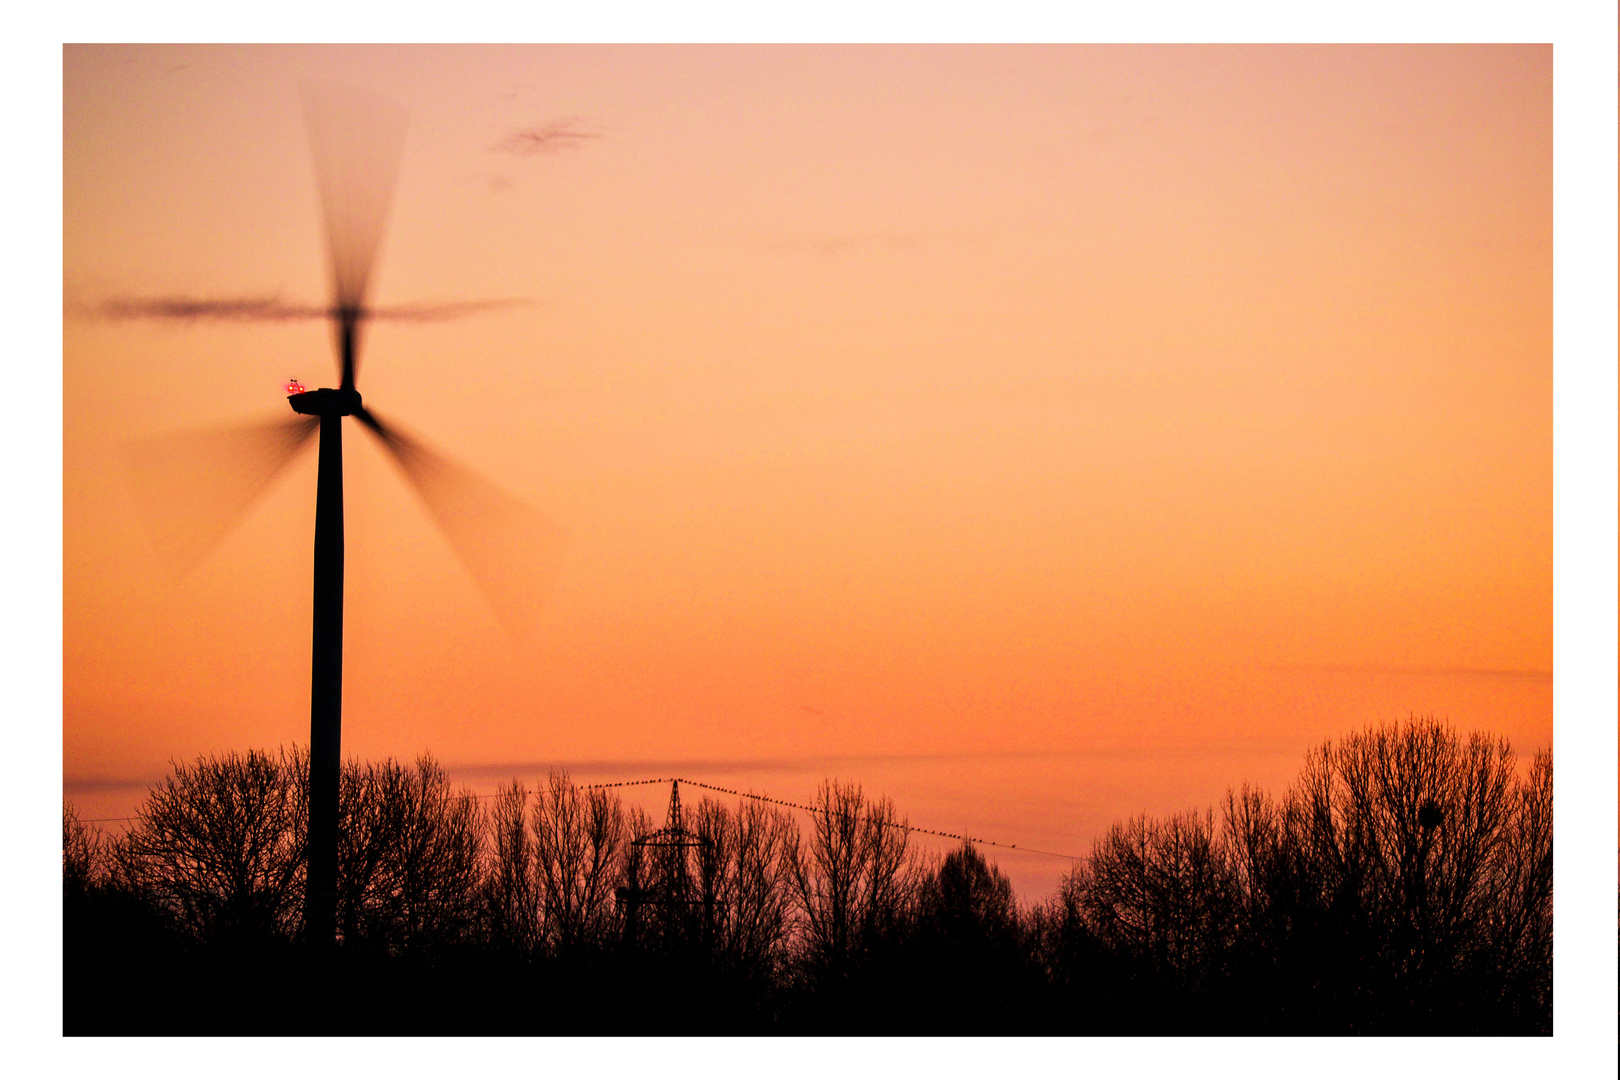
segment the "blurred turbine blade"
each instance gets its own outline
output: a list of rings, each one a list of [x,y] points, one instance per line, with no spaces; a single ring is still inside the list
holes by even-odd
[[[454,320],[488,311],[524,305],[531,302],[522,298],[503,298],[494,300],[472,301],[417,302],[386,307],[371,307],[365,314],[370,319],[412,322],[434,322]]]
[[[324,217],[333,284],[333,307],[338,320],[344,386],[353,385],[355,341],[366,294],[387,217],[404,142],[407,114],[403,106],[342,83],[307,81],[300,85]]]
[[[407,115],[403,106],[342,83],[305,81],[301,88],[326,227],[337,308],[361,308],[391,201],[398,166],[402,154]]]
[[[514,638],[522,637],[533,627],[559,573],[567,536],[565,530],[470,471],[458,465],[364,408],[354,414],[385,446],[413,486],[502,623]]]
[[[94,303],[64,304],[64,316],[112,321],[146,321],[194,324],[209,322],[290,322],[333,318],[332,308],[288,303],[275,296],[197,297],[177,294],[153,297],[117,296]],[[469,301],[420,301],[384,307],[370,307],[362,313],[365,319],[424,323],[449,321],[532,303],[522,297]]]
[[[173,295],[162,297],[115,297],[85,309],[94,317],[115,321],[146,320],[192,323],[208,321],[256,322],[285,322],[331,317],[329,309],[285,303],[275,296],[252,297],[201,298]]]
[[[318,430],[318,417],[296,416],[283,420],[177,433],[128,443],[123,450],[138,508],[161,561],[177,581],[185,575],[223,538]]]

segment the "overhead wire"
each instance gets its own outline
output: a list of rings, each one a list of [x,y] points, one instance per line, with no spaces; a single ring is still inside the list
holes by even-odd
[[[823,814],[827,812],[824,808],[802,804],[752,792],[747,792],[680,777],[611,781],[575,785],[582,789],[600,789],[680,783],[701,789],[780,806],[811,814]],[[1083,856],[1000,842],[979,837],[929,828],[885,819],[863,818],[863,822],[911,833],[920,833],[990,847],[1080,861]],[[80,818],[81,823],[97,823],[140,820],[138,815],[124,817]],[[502,792],[473,796],[477,801],[501,797]]]

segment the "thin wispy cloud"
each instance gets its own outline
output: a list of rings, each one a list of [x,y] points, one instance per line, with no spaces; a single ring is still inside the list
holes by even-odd
[[[87,795],[136,789],[149,789],[160,782],[160,777],[149,775],[122,777],[100,775],[83,777],[64,777],[63,784],[64,795]]]
[[[581,118],[569,118],[520,128],[510,132],[492,147],[492,151],[523,157],[556,153],[564,150],[579,149],[591,141],[602,137],[601,133],[585,127]]]
[[[1033,749],[857,754],[810,754],[761,757],[611,758],[471,763],[446,766],[453,777],[462,782],[501,782],[517,777],[543,777],[555,769],[565,770],[575,777],[626,780],[681,776],[694,779],[752,773],[844,773],[863,767],[903,765],[946,765],[1022,761],[1159,761],[1235,756],[1295,756],[1304,749],[1298,739],[1285,736],[1264,736],[1188,739],[1147,746],[1112,743],[1081,749]],[[113,776],[97,775],[80,777],[64,776],[64,792],[81,794],[151,787],[158,780],[150,775]]]

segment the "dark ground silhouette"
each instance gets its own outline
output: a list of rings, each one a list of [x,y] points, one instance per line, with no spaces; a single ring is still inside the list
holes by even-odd
[[[1551,754],[1540,753],[1522,770],[1505,743],[1422,720],[1367,730],[1312,751],[1295,785],[1278,798],[1245,787],[1212,811],[1118,821],[1045,901],[1020,905],[1006,877],[969,842],[941,858],[917,851],[893,805],[846,784],[824,783],[806,829],[784,810],[753,801],[688,803],[660,827],[605,788],[580,788],[558,773],[534,793],[515,782],[487,803],[453,787],[433,760],[345,765],[341,782],[337,949],[302,944],[308,763],[304,751],[234,754],[179,765],[151,791],[127,835],[104,836],[64,809],[64,1033],[485,1033],[1192,1034],[1196,1033],[1551,1034]]]

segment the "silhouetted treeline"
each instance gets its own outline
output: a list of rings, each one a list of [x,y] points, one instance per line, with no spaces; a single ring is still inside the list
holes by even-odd
[[[1278,798],[1244,787],[1215,810],[1117,822],[1045,901],[1021,906],[1006,876],[969,843],[941,857],[919,850],[892,804],[844,783],[824,782],[807,821],[756,800],[686,804],[677,831],[624,804],[612,789],[579,787],[557,772],[536,792],[515,781],[490,800],[453,787],[434,760],[347,765],[341,778],[338,949],[310,950],[301,941],[307,761],[301,752],[231,754],[179,765],[151,792],[125,835],[102,834],[64,807],[64,1011],[66,1032],[999,1033],[1551,1033],[1551,755],[1542,752],[1521,771],[1506,743],[1423,720],[1369,730],[1313,750],[1294,786]]]

